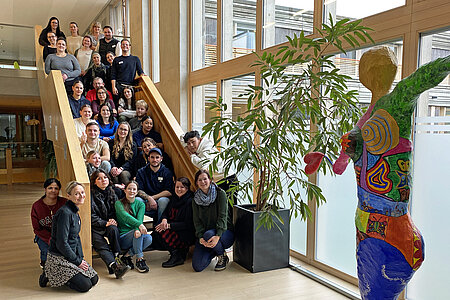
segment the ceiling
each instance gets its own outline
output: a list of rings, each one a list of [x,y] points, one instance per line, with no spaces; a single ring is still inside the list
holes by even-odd
[[[60,25],[61,29],[66,35],[70,35],[69,23],[74,20],[79,26],[79,32],[82,33],[88,28],[90,24],[109,2],[117,2],[117,0],[31,0],[0,0],[0,60],[19,60],[26,61],[34,59],[34,29],[12,26],[7,25],[33,26],[37,25],[46,26],[50,17],[55,16],[60,20]],[[30,44],[30,37],[32,42]]]

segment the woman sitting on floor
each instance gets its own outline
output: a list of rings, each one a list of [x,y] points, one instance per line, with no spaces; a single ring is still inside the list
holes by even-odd
[[[181,177],[176,180],[175,187],[175,194],[170,197],[170,202],[161,216],[162,220],[156,227],[152,234],[153,238],[153,248],[157,249],[168,250],[170,253],[170,259],[162,263],[162,267],[168,268],[183,264],[185,260],[190,246],[194,244],[195,237],[194,234],[194,228],[192,218],[192,201],[194,194],[190,189],[191,184],[188,178]]]
[[[117,225],[115,209],[115,204],[117,197],[110,183],[109,175],[103,169],[99,169],[91,175],[91,216],[92,244],[93,246],[107,266],[110,274],[114,273],[117,279],[121,278],[129,269],[126,265],[123,265],[118,257],[121,250],[119,242],[119,231]]]
[[[138,191],[138,185],[136,181],[129,181],[125,187],[125,197],[115,203],[118,225],[120,233],[120,245],[122,249],[129,249],[127,253],[120,259],[133,270],[134,266],[132,262],[132,257],[136,254],[136,268],[139,272],[144,273],[149,271],[142,251],[152,244],[152,236],[147,233],[147,230],[143,222],[145,211],[145,205],[142,201],[136,200],[136,195]]]
[[[79,292],[88,292],[98,281],[98,276],[96,272],[83,258],[83,254],[81,242],[79,235],[81,227],[81,221],[78,212],[85,199],[85,193],[83,185],[72,180],[67,186],[66,190],[69,201],[57,211],[53,218],[52,230],[48,255],[45,267],[45,274],[42,274],[39,282],[41,287],[45,287],[49,281],[51,287],[57,287],[65,285]]]
[[[234,233],[227,228],[231,228],[230,220],[228,220],[228,203],[226,193],[213,182],[208,171],[201,169],[195,175],[195,181],[198,188],[196,192],[192,203],[193,209],[193,220],[195,228],[195,235],[197,239],[192,260],[193,269],[198,272],[203,270],[208,267],[214,257],[218,256],[218,261],[215,267],[215,271],[220,271],[225,269],[229,260],[225,251],[227,248],[231,247],[234,241]]]

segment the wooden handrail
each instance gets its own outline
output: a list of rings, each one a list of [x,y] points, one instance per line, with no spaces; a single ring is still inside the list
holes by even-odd
[[[164,150],[172,159],[176,176],[183,176],[189,178],[192,184],[194,184],[194,176],[197,169],[192,163],[189,156],[185,151],[180,141],[180,136],[184,135],[184,132],[152,81],[148,76],[145,75],[138,78],[139,88],[136,94],[136,99],[142,99],[146,101],[149,106],[149,114],[154,121],[155,130],[161,134],[164,145]]]
[[[82,242],[83,252],[86,260],[91,263],[92,261],[91,226],[90,184],[75,127],[61,72],[53,70],[47,77],[44,70],[43,47],[38,43],[39,36],[42,30],[42,26],[35,26],[35,49],[37,73],[45,128],[48,139],[52,141],[56,158],[58,170],[58,176],[64,187],[70,180],[75,180],[81,183],[85,186],[86,196],[85,204],[80,207],[80,216],[82,220],[80,237]]]

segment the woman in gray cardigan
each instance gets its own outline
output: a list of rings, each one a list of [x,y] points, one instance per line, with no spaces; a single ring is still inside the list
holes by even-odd
[[[52,54],[48,55],[45,61],[45,71],[48,75],[51,70],[60,70],[63,78],[67,94],[71,95],[72,91],[72,86],[75,81],[80,79],[81,69],[78,61],[73,55],[66,53],[66,39],[59,37],[56,43],[57,50],[56,54]]]

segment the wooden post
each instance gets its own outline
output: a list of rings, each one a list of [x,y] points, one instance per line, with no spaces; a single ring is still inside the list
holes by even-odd
[[[12,186],[13,180],[13,175],[12,156],[12,150],[9,146],[7,149],[6,147],[6,160],[7,178],[7,182],[8,186]]]

